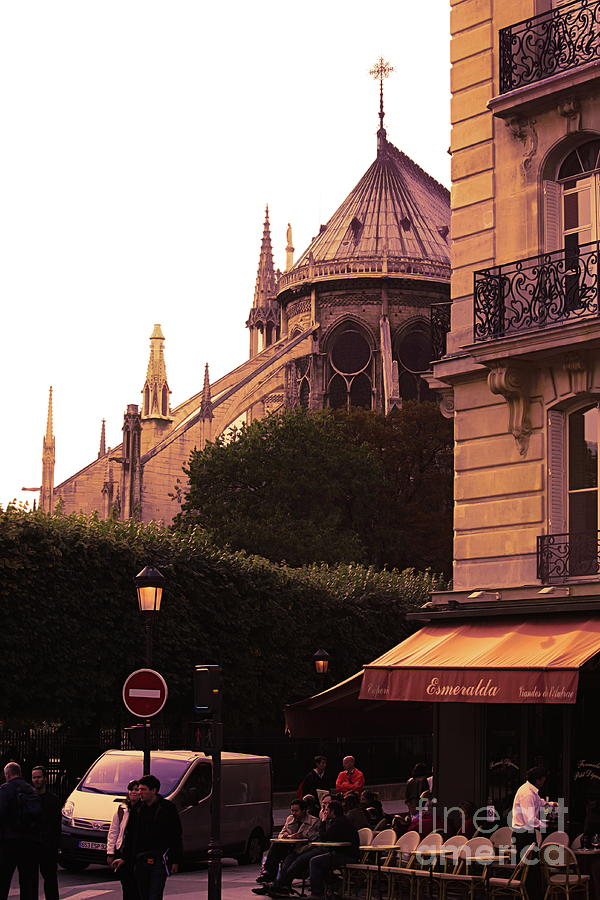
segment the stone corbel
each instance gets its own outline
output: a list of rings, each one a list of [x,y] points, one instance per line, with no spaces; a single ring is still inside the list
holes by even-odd
[[[578,99],[573,97],[569,97],[558,103],[558,112],[566,121],[567,133],[573,132],[581,130],[581,107]]]
[[[570,388],[572,393],[576,395],[582,393],[587,392],[589,389],[591,374],[587,359],[583,354],[577,351],[568,351],[565,355],[562,362],[563,368],[568,375],[570,380]]]
[[[523,158],[521,164],[523,174],[525,176],[537,151],[538,143],[538,139],[537,132],[535,127],[536,123],[536,119],[527,119],[517,116],[506,121],[506,126],[510,131],[513,138],[522,142],[524,147]]]
[[[449,419],[454,418],[455,409],[454,400],[454,392],[453,388],[449,388],[445,389],[435,389],[439,397],[439,405],[440,411],[444,418]]]
[[[488,373],[488,384],[491,392],[504,397],[507,402],[509,410],[509,420],[508,429],[515,439],[521,456],[526,456],[532,431],[529,415],[530,400],[529,395],[529,380],[527,371],[523,367],[501,361]]]

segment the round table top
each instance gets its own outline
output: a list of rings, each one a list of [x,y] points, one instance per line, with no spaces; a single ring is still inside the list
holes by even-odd
[[[308,838],[303,838],[295,837],[283,837],[271,838],[271,843],[291,843],[289,844],[298,843],[308,843]]]
[[[349,842],[333,842],[317,841],[313,841],[311,846],[336,848],[337,847],[346,847],[353,845]]]
[[[585,848],[580,848],[573,851],[576,855],[600,855],[600,849],[596,849],[592,848],[589,849]]]
[[[382,851],[399,850],[400,848],[395,844],[382,844],[378,845],[362,845],[358,848],[362,851]]]

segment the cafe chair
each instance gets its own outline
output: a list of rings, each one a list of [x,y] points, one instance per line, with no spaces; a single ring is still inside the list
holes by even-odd
[[[589,894],[590,876],[580,873],[576,856],[571,849],[563,844],[548,844],[542,850],[540,857],[546,886],[546,891],[544,895],[544,900],[551,900],[555,897],[568,898],[578,893],[584,893],[586,900],[589,900]]]
[[[575,837],[571,844],[571,849],[575,851],[576,850],[582,849],[582,843],[583,833],[582,833]]]
[[[463,835],[456,835],[449,838],[442,844],[441,851],[443,855],[440,856],[440,867],[445,871],[453,871],[458,862],[458,852],[469,840]]]
[[[358,896],[362,883],[366,885],[367,897],[369,897],[369,873],[373,870],[377,871],[379,867],[380,853],[389,853],[389,851],[377,851],[378,847],[396,844],[396,834],[393,829],[386,829],[374,836],[370,829],[364,828],[359,830],[360,857],[358,863],[347,863],[343,870],[343,883],[342,892],[344,897]],[[363,841],[361,837],[362,832],[369,832],[371,840]]]
[[[487,884],[489,900],[496,900],[496,898],[503,898],[512,896],[520,898],[520,900],[528,900],[526,881],[530,866],[531,855],[536,851],[536,844],[532,843],[523,854],[521,859],[517,864],[509,877],[490,877]]]
[[[373,831],[367,827],[362,828],[358,829],[359,845],[363,847],[371,845],[373,840]],[[361,851],[361,858],[366,858],[367,851]]]
[[[441,871],[434,873],[433,880],[438,890],[440,900],[446,900],[449,893],[470,900],[474,900],[476,894],[484,889],[486,884],[486,866],[476,872],[468,872],[468,863],[475,858],[493,855],[493,846],[487,838],[474,838],[464,843],[459,849],[456,864],[452,873]]]
[[[546,837],[541,844],[541,848],[543,848],[549,844],[560,844],[568,847],[570,842],[569,837],[567,833],[563,831],[555,831]]]
[[[494,833],[490,835],[490,839],[495,848],[500,849],[512,848],[512,828],[505,826],[496,830]]]
[[[433,864],[437,859],[437,855],[433,859],[432,852],[437,854],[441,847],[442,841],[441,835],[433,832],[421,840],[417,832],[408,832],[398,840],[394,853],[399,854],[397,860],[399,864],[382,867],[381,872],[388,880],[388,900],[394,900],[405,891],[409,894],[410,900],[420,895],[420,879],[430,876],[430,868],[428,863]]]

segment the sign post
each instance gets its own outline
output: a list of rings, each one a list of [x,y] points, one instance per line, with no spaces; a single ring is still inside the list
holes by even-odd
[[[146,668],[137,670],[130,674],[125,681],[122,692],[124,705],[133,715],[144,720],[144,744],[143,775],[150,774],[150,742],[149,737],[150,717],[157,715],[163,708],[168,696],[168,689],[164,678],[154,670]]]
[[[211,826],[208,853],[208,900],[221,900],[222,877],[221,820],[221,762],[222,738],[221,667],[214,665],[196,665],[194,676],[194,707],[203,717],[199,724],[206,727],[206,734],[204,748],[206,754],[212,757]]]

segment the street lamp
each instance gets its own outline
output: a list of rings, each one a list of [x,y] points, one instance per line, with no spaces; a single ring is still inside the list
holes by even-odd
[[[165,578],[158,570],[152,567],[147,566],[134,578],[137,591],[139,609],[143,616],[146,641],[145,654],[145,664],[148,669],[152,669],[153,641],[153,635],[152,631],[155,615],[160,609]],[[144,725],[143,775],[150,774],[150,745],[149,736],[150,722],[147,718]]]
[[[319,648],[313,656],[313,659],[316,673],[322,677],[322,689],[324,689],[327,675],[331,658],[330,654],[325,649]]]
[[[151,669],[152,661],[152,638],[153,614],[160,611],[162,596],[165,580],[164,576],[155,568],[147,566],[135,577],[139,608],[144,617],[144,622],[146,638],[146,666]]]

